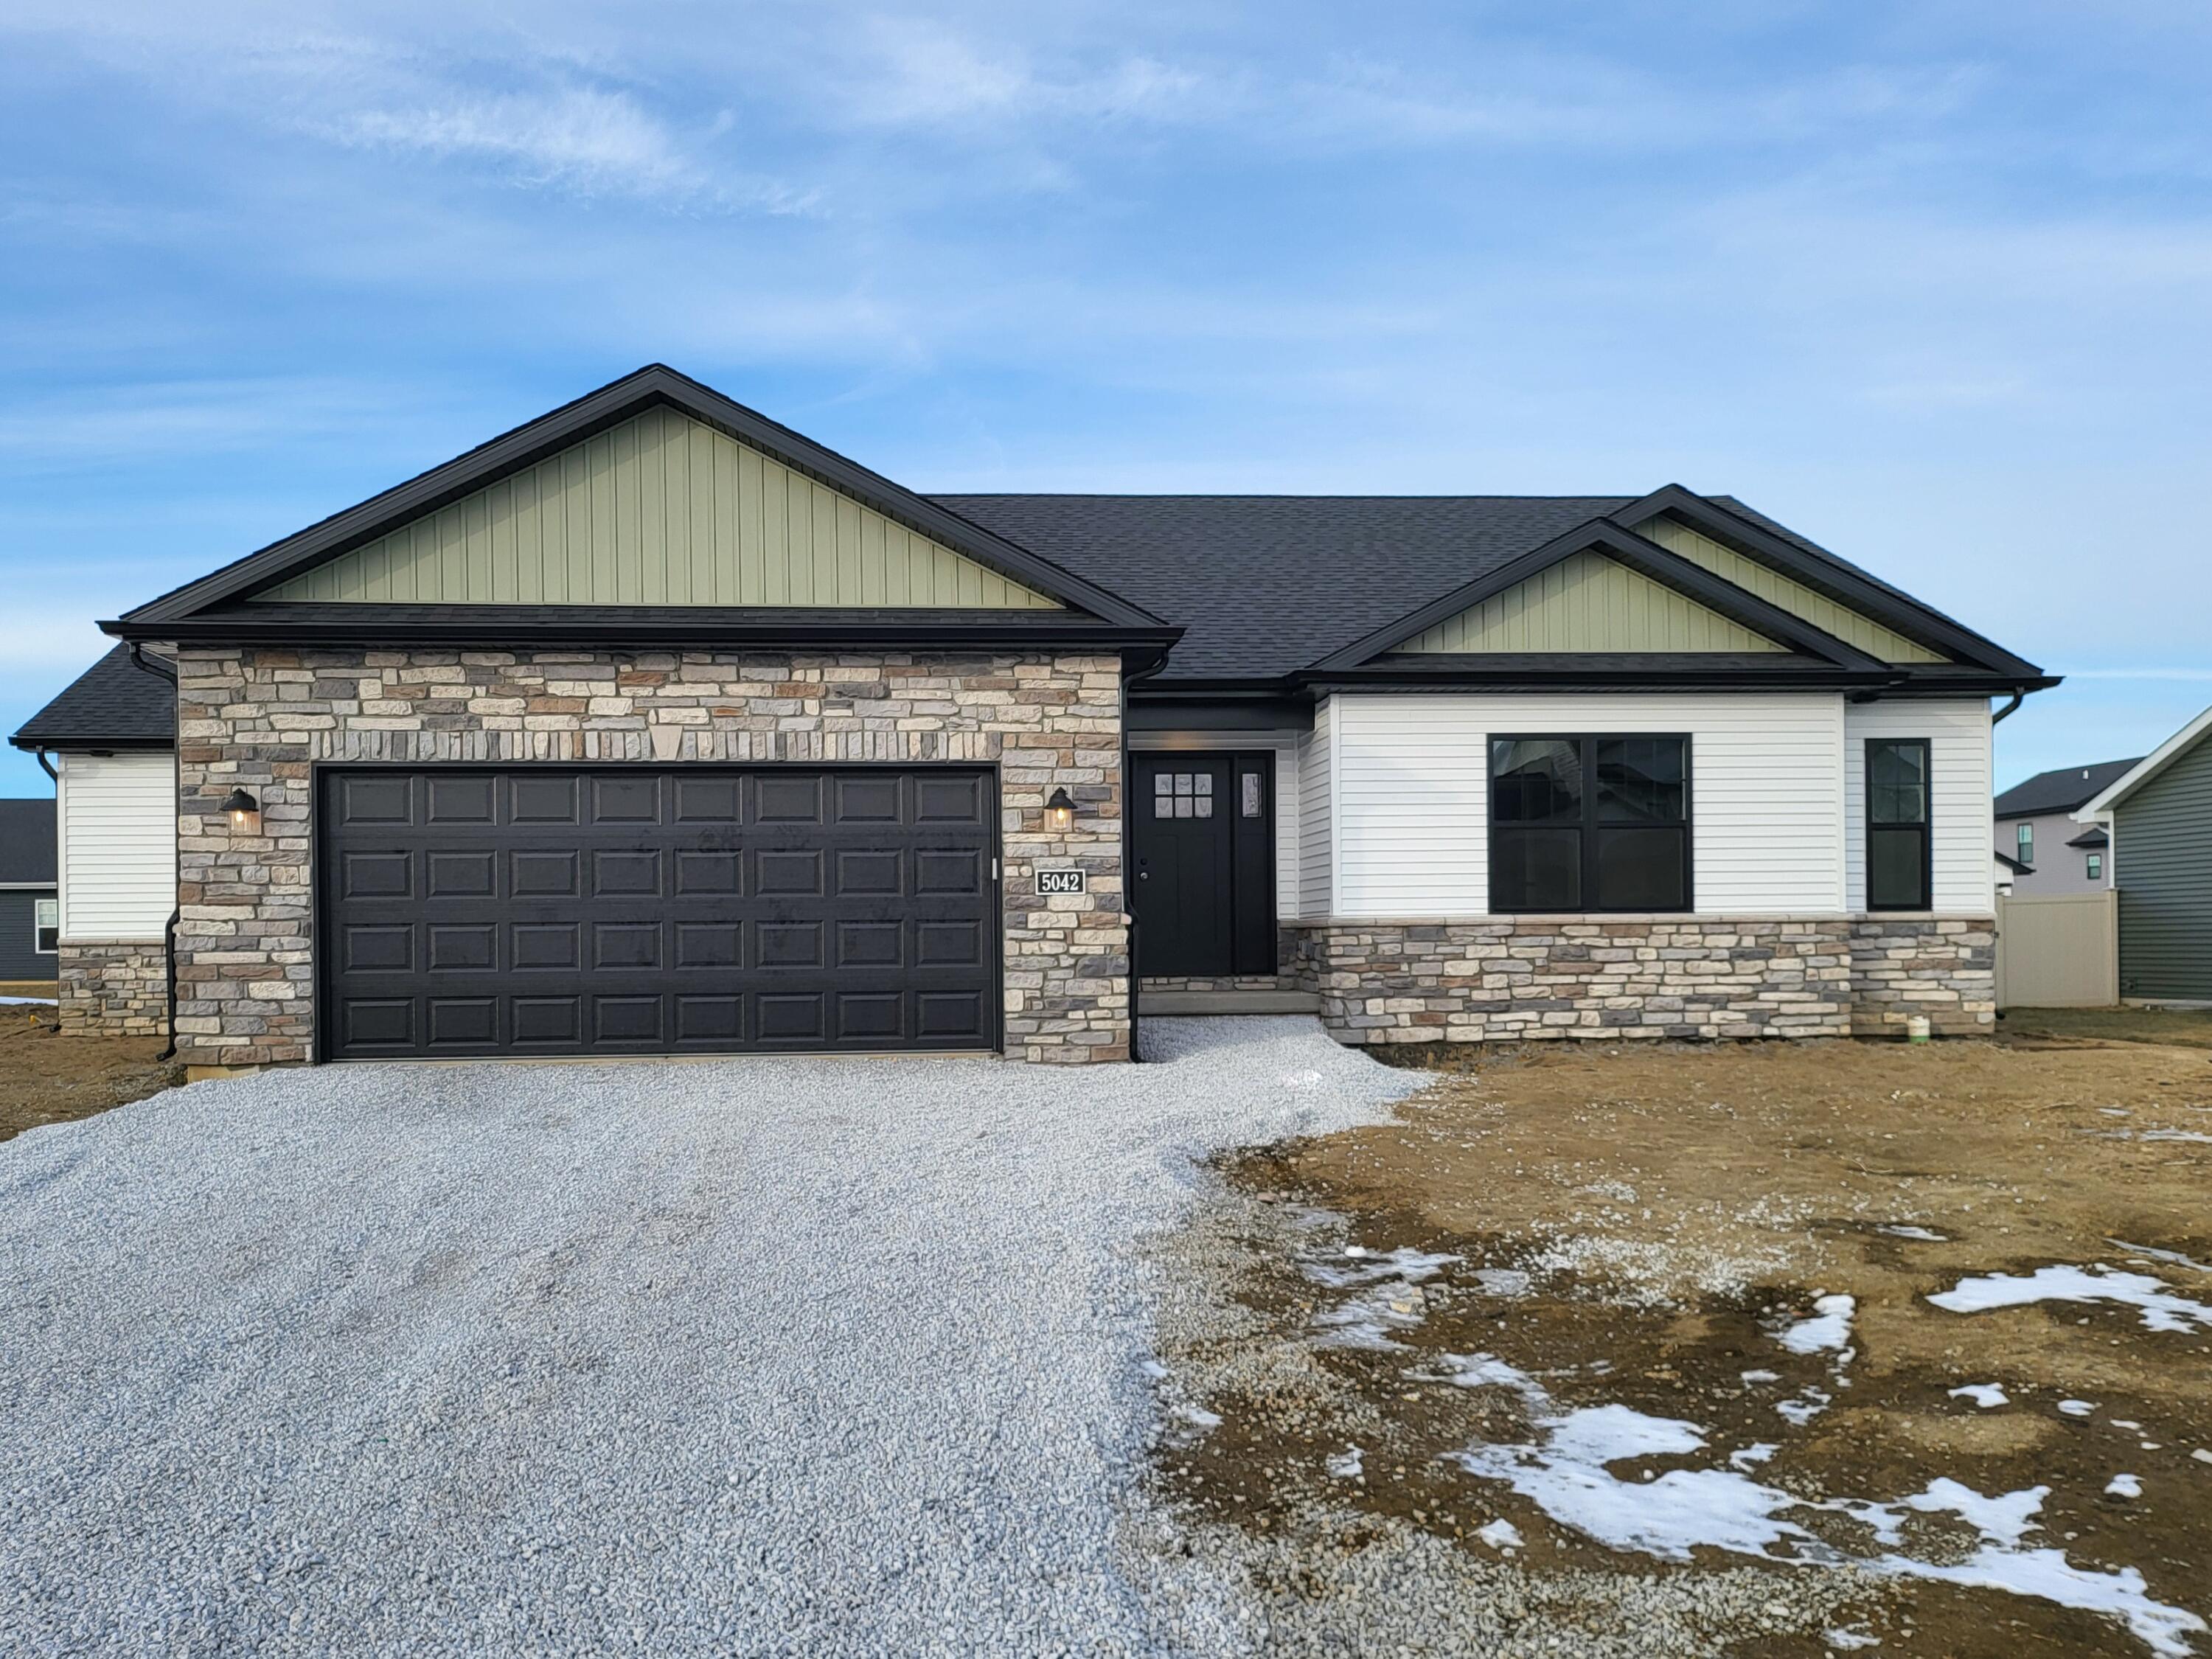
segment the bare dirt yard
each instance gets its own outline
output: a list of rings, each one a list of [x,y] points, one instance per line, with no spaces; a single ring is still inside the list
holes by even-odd
[[[59,1035],[52,1004],[0,1004],[0,1141],[40,1125],[80,1119],[153,1094],[182,1082],[182,1068],[155,1058],[166,1045],[161,1037],[116,1038]]]
[[[1158,1463],[1163,1492],[1194,1524],[1233,1538],[1288,1650],[1331,1651],[1640,1651],[1628,1628],[1647,1616],[1682,1621],[1682,1651],[1784,1656],[1855,1650],[1953,1656],[2212,1653],[2212,1019],[2109,1013],[2094,1019],[2013,1018],[2000,1042],[1527,1048],[1463,1053],[1394,1122],[1224,1158],[1216,1198],[1161,1250],[1165,1297],[1158,1357],[1188,1404]]]

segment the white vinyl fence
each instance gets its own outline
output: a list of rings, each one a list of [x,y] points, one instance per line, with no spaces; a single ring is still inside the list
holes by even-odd
[[[1999,1008],[2110,1006],[2118,1002],[2117,892],[2108,890],[2053,896],[2000,896],[1996,905],[1996,997]]]

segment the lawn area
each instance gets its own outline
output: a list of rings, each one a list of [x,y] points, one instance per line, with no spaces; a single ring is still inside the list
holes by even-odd
[[[82,1118],[161,1091],[183,1081],[182,1067],[156,1058],[166,1045],[161,1037],[106,1037],[59,1034],[53,1004],[0,1004],[0,1141],[41,1125]]]
[[[2008,1038],[2035,1036],[2102,1042],[2141,1042],[2212,1048],[2212,1009],[2122,1006],[2113,1008],[2016,1009],[2006,1011],[2000,1021],[2000,1030]]]
[[[1216,1425],[1169,1453],[1161,1480],[1176,1502],[1243,1539],[1256,1574],[1296,1583],[1319,1550],[1380,1552],[1439,1609],[1511,1597],[1557,1612],[1566,1595],[1613,1611],[1656,1581],[1712,1580],[1711,1652],[1804,1656],[1881,1642],[1880,1651],[2000,1656],[2209,1651],[2212,1508],[2212,1021],[2130,1009],[2019,1018],[1998,1042],[1557,1046],[1464,1052],[1395,1121],[1224,1158],[1215,1203],[1163,1250],[1171,1285],[1160,1354]],[[1283,1614],[1356,1641],[1360,1613],[1315,1581]],[[1770,1601],[1717,1594],[1747,1568],[1771,1581]]]

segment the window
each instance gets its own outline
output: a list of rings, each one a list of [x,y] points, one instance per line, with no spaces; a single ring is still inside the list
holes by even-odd
[[[2034,860],[2034,827],[2033,822],[2022,821],[2016,825],[2016,856],[2020,862],[2032,866]]]
[[[34,951],[42,953],[55,953],[58,950],[58,899],[39,899],[34,902]]]
[[[1867,817],[1867,893],[1869,909],[1928,909],[1930,906],[1929,766],[1929,744],[1925,739],[1875,739],[1868,741],[1866,755]]]
[[[2101,854],[2094,852],[2086,854],[2087,878],[2093,882],[2101,880],[2103,870],[2103,858]]]
[[[1688,738],[1678,736],[1495,738],[1490,745],[1490,904],[1493,911],[1684,911],[1691,907]]]
[[[1207,772],[1192,773],[1156,773],[1154,781],[1154,815],[1156,818],[1188,817],[1210,818],[1212,815],[1212,775]]]

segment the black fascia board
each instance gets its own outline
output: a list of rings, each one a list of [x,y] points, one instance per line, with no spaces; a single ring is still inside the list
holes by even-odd
[[[1543,687],[1550,689],[1644,687],[1683,689],[1770,690],[1834,690],[1877,693],[1893,683],[1894,677],[1878,670],[1844,667],[1803,657],[1784,659],[1774,666],[1752,666],[1741,659],[1701,661],[1697,655],[1662,653],[1577,657],[1532,653],[1423,653],[1394,657],[1389,661],[1313,673],[1306,683],[1314,690],[1408,687],[1452,688]]]
[[[63,753],[124,751],[167,752],[176,747],[172,738],[137,737],[119,738],[76,732],[33,733],[27,727],[9,736],[9,745],[26,751],[45,750]]]
[[[100,623],[103,630],[125,639],[174,641],[181,644],[483,645],[498,648],[635,646],[741,648],[987,649],[1007,653],[1062,647],[1165,654],[1183,631],[1160,624],[1133,628],[1085,616],[1039,611],[827,610],[770,611],[693,606],[650,607],[313,604],[238,604],[163,622],[136,614]]]
[[[1164,620],[664,365],[652,364],[127,613],[125,621],[173,623],[209,606],[261,591],[305,568],[340,555],[655,405],[669,406],[756,448],[927,536],[1054,599],[1125,628],[1165,627]]]
[[[1333,673],[1360,665],[1433,625],[1510,587],[1579,552],[1598,550],[1761,635],[1842,669],[1889,672],[1878,659],[1634,533],[1607,517],[1587,521],[1313,664],[1301,678]]]
[[[2040,678],[2040,669],[1909,595],[1873,578],[1834,555],[1808,550],[1677,483],[1670,483],[1609,515],[1628,527],[1662,514],[1670,514],[1750,558],[1778,569],[1929,648],[2014,678]]]

